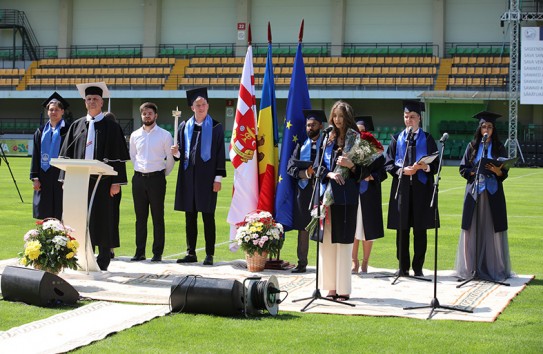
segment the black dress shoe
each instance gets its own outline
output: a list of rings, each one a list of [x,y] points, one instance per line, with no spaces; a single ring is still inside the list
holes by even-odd
[[[146,257],[142,255],[136,255],[130,259],[132,260],[130,261],[141,261],[146,260]]]
[[[175,262],[180,263],[193,263],[197,262],[197,258],[196,255],[192,255],[188,254],[183,258],[179,259]]]
[[[162,257],[160,256],[153,256],[151,260],[151,262],[160,262],[162,261]]]
[[[213,256],[207,255],[204,260],[203,263],[203,265],[213,265]]]
[[[424,275],[422,271],[415,271],[414,275],[418,277],[424,277]]]
[[[298,266],[296,267],[290,271],[292,272],[290,273],[305,273],[306,271],[306,267],[304,266],[302,267]]]
[[[409,271],[407,270],[399,270],[393,275],[398,276],[409,276]]]

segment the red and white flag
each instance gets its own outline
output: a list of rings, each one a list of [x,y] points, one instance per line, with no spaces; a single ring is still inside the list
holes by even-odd
[[[257,138],[256,103],[254,81],[254,76],[252,46],[249,45],[247,51],[241,79],[235,118],[229,152],[230,159],[234,167],[233,191],[231,204],[227,218],[227,222],[231,224],[230,231],[230,240],[234,240],[236,233],[236,224],[244,220],[245,215],[257,209],[259,193],[257,150]],[[230,243],[230,251],[235,251],[239,248],[236,243]]]

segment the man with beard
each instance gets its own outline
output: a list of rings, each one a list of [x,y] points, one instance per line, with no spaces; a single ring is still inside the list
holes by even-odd
[[[158,118],[157,105],[151,102],[145,102],[140,107],[142,127],[133,132],[130,137],[130,157],[134,167],[134,174],[132,180],[132,190],[136,220],[136,250],[132,261],[146,260],[145,252],[147,237],[147,224],[150,208],[153,222],[153,235],[154,239],[152,248],[153,256],[151,262],[161,262],[165,241],[164,203],[166,191],[166,176],[173,170],[174,160],[170,150],[174,140],[170,133],[156,124]]]
[[[291,273],[305,273],[308,262],[309,234],[305,229],[311,220],[311,216],[309,207],[313,190],[313,183],[310,183],[314,173],[312,166],[315,159],[317,149],[321,144],[321,136],[322,124],[326,119],[325,111],[320,110],[304,110],[303,112],[306,119],[306,131],[308,138],[303,142],[297,144],[289,161],[287,167],[287,173],[297,180],[296,196],[294,205],[293,228],[298,230],[298,238],[297,251],[298,263]]]

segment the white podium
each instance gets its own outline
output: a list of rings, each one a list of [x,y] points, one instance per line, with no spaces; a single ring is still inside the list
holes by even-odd
[[[101,271],[95,258],[88,230],[88,197],[89,179],[90,175],[117,175],[117,172],[110,166],[102,162],[95,160],[73,159],[64,159],[52,158],[50,164],[60,169],[65,171],[63,194],[63,222],[75,230],[72,236],[78,240],[80,246],[77,253],[78,261],[81,270],[90,271]]]

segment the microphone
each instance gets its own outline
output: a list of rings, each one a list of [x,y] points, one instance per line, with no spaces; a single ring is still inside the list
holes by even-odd
[[[413,138],[413,128],[411,127],[408,128],[407,136],[407,140],[412,140]]]
[[[83,127],[81,130],[69,145],[64,150],[65,154],[74,144],[86,131],[85,127],[84,129]],[[58,156],[64,158],[68,158],[70,157],[62,156]]]
[[[329,134],[334,128],[332,125],[323,130],[324,135],[325,134]]]
[[[482,138],[481,143],[486,143],[486,142],[488,138],[488,133],[485,133]]]
[[[442,143],[446,142],[449,137],[449,135],[446,131],[438,142]]]

